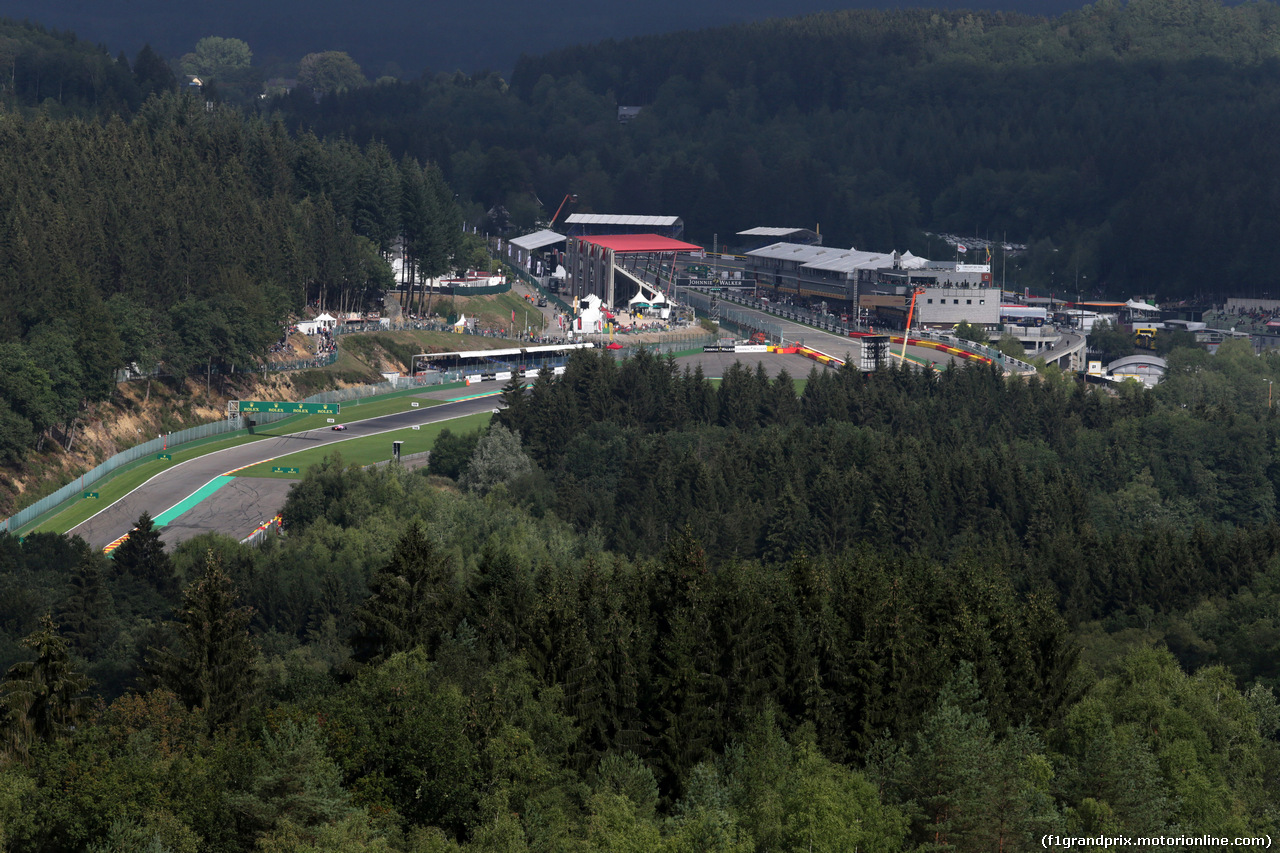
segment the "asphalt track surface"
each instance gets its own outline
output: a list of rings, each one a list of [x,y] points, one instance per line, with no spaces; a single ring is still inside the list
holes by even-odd
[[[268,438],[202,456],[170,467],[67,533],[83,537],[92,548],[101,549],[128,533],[145,510],[154,518],[186,501],[198,490],[218,478],[247,467],[307,449],[412,426],[428,424],[491,410],[496,406],[492,395],[349,423],[346,431],[336,432],[325,428]],[[166,523],[160,533],[167,548],[204,533],[215,532],[241,539],[280,510],[294,481],[274,479],[237,477]],[[761,363],[770,377],[775,377],[784,369],[794,378],[805,378],[813,367],[828,369],[803,356],[771,353],[704,353],[677,358],[678,365],[692,369],[700,365],[706,378],[720,378],[737,361],[754,370]],[[859,345],[855,340],[797,326],[808,345],[838,358],[857,357]],[[475,388],[423,392],[420,397],[460,396],[497,393],[501,386],[492,382]],[[907,353],[937,361],[939,352],[910,346]],[[260,434],[271,434],[269,425]]]
[[[336,432],[326,428],[287,435],[279,435],[197,457],[167,469],[67,533],[84,538],[94,548],[101,549],[130,531],[144,510],[155,517],[178,505],[211,481],[239,469],[304,450],[417,425],[430,424],[494,409],[497,399],[491,396],[419,409],[350,423],[345,431]],[[165,527],[161,536],[170,548],[201,533],[216,531],[242,539],[279,510],[293,481],[255,478],[237,478],[171,521]],[[478,389],[455,389],[454,397],[482,391]],[[484,391],[498,392],[501,386],[487,382]],[[270,425],[259,433],[270,433]]]
[[[806,326],[760,310],[735,303],[726,302],[724,308],[740,313],[755,315],[763,322],[780,328],[785,343],[801,342],[805,345],[826,354],[842,360],[847,356],[859,362],[861,357],[861,344],[856,339]],[[906,352],[909,357],[932,363],[941,368],[953,362],[960,364],[962,360],[934,349],[908,345]],[[808,375],[809,367],[805,367],[800,373],[788,367],[792,375],[802,377]],[[891,346],[892,358],[901,353],[901,345]],[[881,330],[886,334],[901,334],[900,331]],[[811,366],[816,363],[799,356]],[[751,354],[743,354],[744,363]]]

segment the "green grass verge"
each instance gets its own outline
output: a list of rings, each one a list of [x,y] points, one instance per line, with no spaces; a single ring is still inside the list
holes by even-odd
[[[391,455],[392,441],[403,441],[402,454],[406,455],[430,450],[441,431],[446,428],[456,433],[470,432],[486,425],[492,417],[492,412],[483,412],[423,426],[418,429],[407,428],[372,436],[363,437],[327,444],[322,447],[301,451],[264,462],[237,472],[236,477],[254,477],[296,480],[304,476],[308,468],[336,454],[340,455],[344,464],[368,465],[388,460]],[[276,473],[272,468],[298,468],[298,473]]]
[[[428,389],[411,389],[360,401],[344,402],[340,404],[340,414],[332,417],[334,423],[347,423],[439,405],[445,401],[422,398],[405,399],[413,393],[420,393],[424,390],[434,390],[443,386],[432,386]],[[322,429],[331,426],[329,420],[331,416],[321,415],[304,415],[255,428],[256,435],[280,435],[314,429]],[[466,387],[459,383],[458,387]]]
[[[230,435],[214,436],[189,442],[170,452],[172,460],[160,460],[153,454],[125,465],[85,489],[100,494],[98,499],[72,498],[12,532],[17,536],[37,531],[65,533],[167,468],[192,458],[265,438],[329,426],[326,415],[295,415],[257,428],[252,436],[241,430]],[[411,402],[420,402],[420,408],[438,405],[443,401],[422,398],[411,401],[403,398],[429,390],[465,388],[465,383],[452,383],[445,385],[404,389],[386,394],[343,403],[335,422],[346,423],[412,410]]]
[[[802,396],[807,384],[807,378],[793,378],[792,381],[797,397]],[[714,388],[718,389],[722,383],[722,379],[718,378],[712,378],[707,380]]]
[[[469,316],[477,316],[483,326],[497,321],[503,328],[523,332],[527,323],[530,331],[539,332],[545,324],[546,318],[536,307],[515,293],[508,292],[486,297],[471,297],[463,303],[460,299],[457,306]],[[513,310],[515,315],[514,325],[511,318]]]
[[[98,493],[98,498],[73,498],[14,532],[17,536],[38,531],[64,533],[81,523],[163,471],[188,460],[217,451],[258,441],[265,436],[241,434],[230,438],[218,437],[192,442],[170,452],[171,460],[160,460],[157,454],[152,454],[121,467],[107,477],[89,486],[84,490]]]

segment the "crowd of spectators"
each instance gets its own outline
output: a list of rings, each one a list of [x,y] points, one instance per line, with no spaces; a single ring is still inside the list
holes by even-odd
[[[1274,329],[1268,330],[1267,324],[1280,319],[1280,308],[1269,309],[1259,306],[1250,308],[1233,306],[1219,311],[1206,312],[1203,319],[1211,327],[1229,328],[1244,332],[1259,332],[1274,331]]]
[[[328,355],[329,353],[336,352],[337,348],[332,332],[326,329],[320,329],[316,335],[317,339],[316,354],[318,356]]]
[[[285,327],[278,341],[271,345],[269,349],[270,353],[275,354],[288,352],[292,351],[288,341],[290,336],[298,331],[297,325],[290,325]]]

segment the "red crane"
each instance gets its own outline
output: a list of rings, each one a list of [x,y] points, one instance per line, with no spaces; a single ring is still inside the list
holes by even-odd
[[[917,297],[925,292],[924,288],[918,286],[913,289],[906,326],[904,330],[902,350],[900,354],[900,361],[905,361],[907,342],[914,312]]]

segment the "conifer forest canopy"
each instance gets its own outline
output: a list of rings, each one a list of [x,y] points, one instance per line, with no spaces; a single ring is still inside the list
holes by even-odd
[[[1039,849],[1045,836],[1276,838],[1280,779],[1280,415],[1269,397],[1280,357],[1231,340],[1216,351],[1174,346],[1161,385],[1097,388],[1053,367],[1019,378],[977,364],[944,370],[815,368],[801,380],[741,363],[713,380],[666,357],[578,350],[562,375],[508,382],[485,429],[441,431],[427,468],[359,468],[334,455],[305,472],[281,509],[284,533],[255,548],[209,534],[167,551],[149,514],[109,559],[74,536],[0,535],[0,851],[455,851],[994,851]],[[83,422],[117,398],[119,369],[157,370],[179,391],[189,377],[254,365],[307,302],[361,306],[390,286],[388,259],[397,240],[426,276],[450,271],[465,249],[460,227],[499,205],[529,227],[569,192],[584,211],[680,214],[695,240],[760,224],[821,225],[828,244],[930,252],[929,230],[988,231],[1030,247],[1008,263],[1017,283],[1040,289],[1082,275],[1096,288],[1207,296],[1263,291],[1275,265],[1276,6],[1107,0],[1050,20],[1007,13],[845,12],[575,47],[521,58],[511,75],[449,73],[367,82],[349,64],[334,90],[259,97],[263,68],[236,44],[206,42],[239,64],[195,93],[153,48],[117,55],[65,33],[5,21],[0,32],[0,463],[7,478],[61,459]],[[617,105],[642,105],[635,121],[618,124]]]

